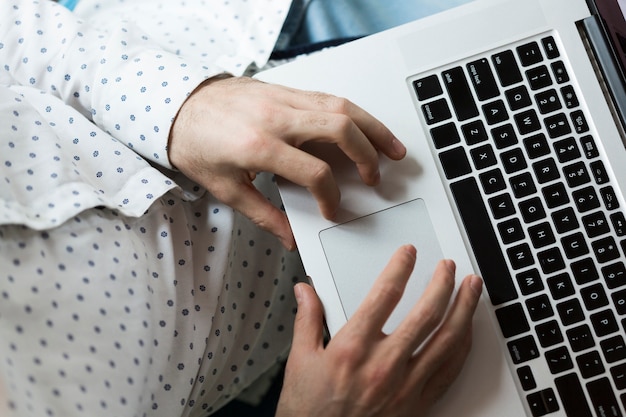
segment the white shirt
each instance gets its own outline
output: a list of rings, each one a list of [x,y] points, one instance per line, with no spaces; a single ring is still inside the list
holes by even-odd
[[[295,308],[291,286],[304,275],[297,254],[286,253],[276,240],[170,169],[166,147],[172,120],[184,99],[205,78],[223,70],[241,74],[252,61],[261,66],[269,55],[288,10],[289,0],[173,1],[80,1],[76,15],[48,1],[7,0],[0,2],[0,282],[0,381],[4,381],[11,408],[18,416],[169,416],[206,415],[222,406],[287,354]],[[272,202],[280,204],[271,176],[261,175],[258,184]]]

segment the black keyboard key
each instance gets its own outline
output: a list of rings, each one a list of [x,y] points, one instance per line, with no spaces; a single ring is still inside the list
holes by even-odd
[[[516,48],[521,63],[525,67],[539,63],[543,60],[543,56],[540,48],[537,42],[531,42],[520,46]]]
[[[614,190],[612,186],[608,186],[601,189],[600,192],[601,197],[607,210],[613,210],[619,208],[620,205]],[[624,234],[620,235],[621,236]]]
[[[610,226],[608,221],[604,213],[600,211],[587,215],[582,218],[582,223],[585,229],[587,236],[591,238],[594,238],[604,234],[610,232]]]
[[[539,340],[540,345],[545,348],[553,346],[563,342],[564,338],[561,332],[559,323],[555,319],[547,322],[540,324],[535,327],[535,330]]]
[[[523,390],[527,391],[535,389],[537,385],[535,378],[531,369],[529,366],[523,366],[517,369],[517,373]]]
[[[571,113],[571,117],[572,123],[574,127],[575,132],[579,134],[585,133],[589,131],[589,126],[584,113],[580,110]]]
[[[619,326],[615,318],[615,316],[612,310],[605,310],[600,312],[592,314],[590,317],[595,332],[598,337],[603,337],[615,333],[619,330]]]
[[[580,290],[580,293],[586,308],[589,312],[605,306],[609,303],[608,299],[602,285],[600,284],[595,284],[584,288]]]
[[[593,417],[585,396],[582,386],[578,377],[574,372],[557,378],[555,380],[555,384],[565,411],[565,414],[569,417]]]
[[[623,262],[617,262],[603,267],[602,266],[601,271],[605,281],[609,289],[614,289],[626,285],[626,267]]]
[[[557,304],[557,311],[563,325],[568,326],[579,322],[585,319],[585,315],[583,310],[578,299],[574,298],[565,301],[561,303]]]
[[[607,417],[622,417],[622,415],[610,382],[607,378],[601,378],[601,379],[587,383],[586,385],[592,402],[593,408],[598,416]],[[626,388],[626,384],[618,384],[616,381],[616,386],[620,389]],[[624,378],[624,382],[626,382],[626,378]]]
[[[542,193],[545,199],[548,208],[555,208],[569,203],[569,196],[563,184],[559,182],[545,187],[542,189]]]
[[[459,147],[441,152],[439,156],[446,178],[451,179],[457,178],[464,175],[469,174],[472,170],[471,166],[463,147]]]
[[[591,378],[599,375],[605,372],[605,370],[600,354],[596,351],[591,351],[577,357],[576,360],[582,376],[585,379]]]
[[[579,352],[591,348],[595,346],[595,339],[591,331],[591,330],[587,324],[585,324],[572,328],[566,331],[567,338],[569,342],[571,349],[575,352]]]
[[[548,158],[534,163],[533,162],[532,166],[538,181],[541,184],[549,182],[557,179],[561,176],[556,164],[553,158]]]
[[[472,145],[485,141],[489,138],[488,134],[482,121],[480,120],[476,120],[461,126],[461,130],[467,144]]]
[[[509,174],[517,172],[527,168],[526,158],[520,148],[515,148],[508,151],[503,152],[500,156],[506,173]]]
[[[521,85],[505,91],[505,95],[509,107],[512,111],[516,111],[529,106],[532,105],[532,100],[529,94],[527,88],[523,85]]]
[[[497,309],[495,313],[499,323],[502,333],[505,338],[509,338],[526,332],[530,330],[526,315],[521,304],[519,302],[505,307]]]
[[[498,230],[503,241],[503,243],[508,244],[524,239],[525,235],[524,230],[521,224],[517,218],[513,218],[498,224]]]
[[[481,170],[489,167],[494,165],[498,162],[492,147],[490,144],[470,149],[470,154],[475,166],[476,170]]]
[[[590,164],[591,173],[597,185],[601,185],[609,182],[609,177],[605,167],[602,161],[595,161]]]
[[[539,90],[545,88],[553,84],[552,78],[548,69],[545,65],[543,65],[526,71],[526,77],[532,90],[534,91]]]
[[[482,172],[479,176],[481,183],[486,194],[492,194],[499,191],[506,189],[506,183],[502,174],[499,169],[494,169],[483,173]]]
[[[442,98],[426,104],[422,105],[422,111],[428,125],[434,124],[450,119],[452,116],[450,109],[446,100]]]
[[[551,151],[544,134],[541,133],[524,139],[524,145],[527,151],[528,156],[533,159],[549,154]]]
[[[555,227],[558,233],[566,233],[573,230],[578,229],[579,225],[576,215],[574,211],[571,207],[568,207],[552,213],[552,217],[554,222]]]
[[[454,110],[459,121],[463,121],[475,117],[479,115],[471,90],[463,70],[461,67],[455,67],[442,73],[443,82],[451,101]]]
[[[562,84],[568,82],[570,78],[566,68],[562,61],[556,61],[551,64],[551,68],[555,79],[558,84]]]
[[[594,252],[599,263],[604,263],[609,261],[614,260],[620,257],[620,253],[613,237],[610,236],[591,243]]]
[[[588,135],[583,137],[580,139],[582,148],[585,155],[587,159],[591,159],[595,158],[599,156],[599,151],[592,136]]]
[[[579,158],[581,154],[574,138],[570,137],[556,142],[555,141],[554,146],[555,152],[559,161],[562,163],[566,163]]]
[[[549,351],[545,352],[545,357],[549,368],[552,374],[556,374],[572,369],[574,366],[571,356],[566,346],[561,346],[556,348]]]
[[[621,364],[611,368],[611,374],[616,385],[617,389],[622,389],[626,388],[626,364]]]
[[[441,85],[437,76],[435,74],[430,76],[416,80],[413,83],[414,88],[418,98],[421,101],[427,100],[442,94],[443,92]]]
[[[621,290],[611,294],[611,297],[616,308],[617,313],[620,315],[625,315],[626,313],[626,290]]]
[[[540,198],[536,197],[527,200],[519,203],[519,209],[523,219],[525,223],[529,224],[545,218],[546,214],[542,203]]]
[[[553,390],[549,388],[528,395],[527,400],[533,417],[539,417],[555,412],[559,410],[559,405]]]
[[[564,102],[566,108],[570,109],[578,107],[580,104],[574,89],[571,85],[567,85],[561,88],[561,94],[563,98]]]
[[[542,44],[547,57],[550,59],[554,59],[559,57],[560,53],[557,45],[553,37],[549,36],[542,39]]]
[[[561,243],[566,256],[569,259],[573,259],[585,255],[589,253],[589,249],[586,243],[585,235],[579,232],[562,238]]]
[[[512,358],[513,362],[517,364],[523,363],[539,357],[539,350],[533,337],[529,335],[519,339],[508,342],[507,346]]]
[[[532,194],[536,193],[536,187],[534,183],[533,179],[530,173],[526,172],[527,173],[520,174],[510,179],[510,183],[514,194],[516,198],[523,198]]]
[[[559,248],[555,247],[538,253],[537,255],[542,271],[546,274],[550,274],[555,273],[565,268],[565,264],[562,256],[560,252]]]
[[[491,130],[491,135],[495,144],[498,149],[502,149],[518,144],[518,139],[513,126],[510,124],[505,124],[505,125],[497,127]]]
[[[600,342],[600,346],[602,350],[603,354],[605,358],[608,363],[612,363],[620,361],[626,359],[626,344],[623,337],[621,335],[617,335]]]
[[[535,297],[526,300],[526,306],[530,317],[532,321],[536,322],[554,316],[554,311],[551,302],[546,294],[542,294]]]
[[[538,249],[543,247],[548,246],[556,242],[554,234],[551,226],[548,222],[544,222],[537,225],[533,226],[528,229],[528,233],[534,248]]]
[[[512,265],[513,269],[518,270],[530,266],[534,264],[534,260],[531,249],[528,245],[524,243],[507,249],[507,254]]]
[[[467,64],[467,68],[472,84],[479,99],[481,101],[487,100],[495,97],[499,95],[499,89],[488,61],[487,59],[481,59]]]
[[[570,277],[567,273],[562,273],[555,276],[551,277],[547,279],[547,284],[553,299],[557,300],[565,298],[575,294],[575,289],[573,285],[572,281]]]
[[[555,114],[557,115],[547,117],[544,121],[544,123],[548,131],[549,137],[554,139],[560,137],[570,134],[572,131],[571,127],[567,119],[566,115],[562,113]]]
[[[506,109],[505,103],[501,100],[496,100],[496,101],[488,103],[482,106],[482,110],[488,125],[494,125],[505,121],[509,119],[508,113]]]
[[[556,90],[551,89],[544,92],[539,93],[535,95],[535,100],[538,106],[539,110],[541,114],[546,114],[562,109],[562,104],[558,94]]]
[[[503,254],[500,248],[500,244],[483,201],[481,194],[475,179],[467,178],[449,185],[465,228],[483,279],[493,305],[498,305],[517,298],[517,292]]]
[[[534,110],[529,110],[522,112],[515,115],[514,118],[517,127],[520,134],[524,136],[541,129],[541,123]]]
[[[516,59],[512,51],[508,50],[496,54],[492,56],[492,61],[501,84],[506,87],[522,81],[523,78],[518,66]]]
[[[590,186],[573,192],[572,197],[576,205],[579,212],[582,213],[590,211],[600,207],[601,203],[594,188]]]
[[[576,282],[580,285],[582,285],[599,279],[599,275],[594,261],[590,258],[584,258],[584,259],[574,262],[571,265],[572,273]]]
[[[444,148],[449,146],[460,142],[460,137],[457,129],[455,123],[449,123],[433,128],[430,130],[432,140],[435,148],[439,149]]]
[[[501,219],[517,213],[514,205],[509,194],[502,194],[491,198],[488,201],[491,211],[495,219]]]
[[[563,168],[563,172],[569,186],[572,188],[585,184],[591,181],[590,177],[584,163],[582,162],[577,162]]]
[[[516,275],[516,279],[518,283],[520,289],[523,295],[527,295],[535,293],[543,290],[544,288],[543,282],[537,269],[534,268],[529,270],[521,272]]]
[[[614,229],[617,235],[618,236],[622,237],[622,236],[626,235],[626,218],[622,212],[618,212],[610,215],[610,219]]]

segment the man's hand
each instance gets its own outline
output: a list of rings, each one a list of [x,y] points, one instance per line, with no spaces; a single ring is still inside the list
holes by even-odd
[[[203,186],[218,199],[249,217],[254,223],[278,236],[284,246],[292,250],[296,245],[285,214],[269,203],[251,183],[258,172],[270,172],[281,176],[309,190],[318,202],[321,214],[331,220],[339,207],[340,193],[328,164],[299,149],[306,142],[325,142],[335,144],[354,162],[364,183],[375,186],[380,180],[378,151],[395,160],[403,158],[407,150],[382,123],[348,100],[321,93],[307,92],[266,83],[243,77],[231,77],[211,80],[197,89],[182,106],[172,128],[169,149],[170,162],[185,175]]]
[[[388,335],[382,332],[382,328],[401,297],[415,261],[416,252],[413,246],[404,246],[397,251],[355,314],[325,348],[323,344],[323,313],[321,304],[310,285],[298,284],[295,289],[298,306],[292,350],[287,363],[283,389],[278,406],[277,417],[307,416],[340,417],[414,417],[423,415],[451,384],[461,369],[471,345],[472,319],[482,288],[482,280],[474,275],[468,276],[462,283],[451,307],[447,310],[454,287],[455,264],[450,260],[440,261],[431,282],[416,305],[395,331]]]

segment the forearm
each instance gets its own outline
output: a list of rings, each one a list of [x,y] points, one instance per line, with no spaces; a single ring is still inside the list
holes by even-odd
[[[100,31],[88,26],[66,9],[50,1],[34,2],[29,1],[17,2],[0,2],[0,37],[2,44],[0,51],[0,62],[4,63],[4,70],[0,75],[0,83],[30,86],[55,95],[93,121],[104,130],[146,158],[166,167],[171,167],[166,152],[168,136],[174,116],[190,92],[204,79],[213,73],[198,63],[186,62],[180,57],[164,51],[132,24],[124,22],[110,26],[107,31]]]

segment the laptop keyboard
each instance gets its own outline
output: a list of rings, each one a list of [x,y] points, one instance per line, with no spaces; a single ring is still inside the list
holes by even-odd
[[[548,34],[503,50],[497,50],[411,80],[420,109],[429,128],[432,148],[464,226],[491,300],[522,389],[533,417],[558,413],[569,416],[623,416],[626,402],[626,346],[624,329],[626,325],[626,220],[618,190],[588,118],[584,104],[555,35]]]

